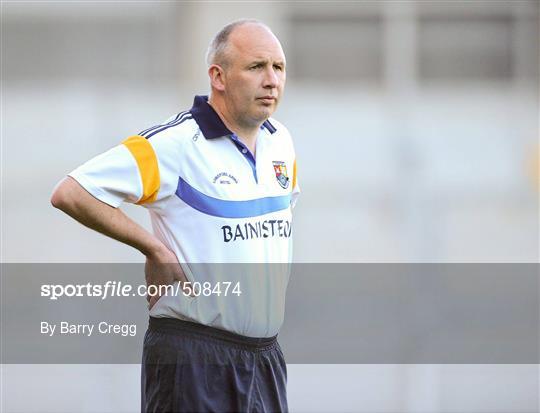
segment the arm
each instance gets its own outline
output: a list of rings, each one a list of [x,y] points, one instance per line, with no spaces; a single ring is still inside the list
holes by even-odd
[[[51,198],[52,205],[61,210],[82,224],[103,234],[135,248],[146,256],[146,262],[145,271],[147,284],[164,285],[170,284],[176,281],[187,281],[175,255],[159,240],[123,213],[119,208],[115,208],[95,198],[82,187],[77,181],[70,177],[66,177],[56,187]],[[156,303],[160,296],[149,297],[150,308]]]

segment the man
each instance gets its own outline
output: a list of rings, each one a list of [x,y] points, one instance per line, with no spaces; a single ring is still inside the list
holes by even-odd
[[[270,118],[282,97],[285,81],[286,59],[279,41],[267,26],[255,20],[240,20],[225,26],[210,44],[207,55],[211,92],[210,97],[196,96],[192,108],[173,117],[163,124],[148,128],[78,168],[59,184],[52,197],[51,203],[85,225],[135,248],[146,256],[146,284],[182,286],[184,291],[149,298],[150,322],[144,343],[142,375],[142,411],[286,411],[286,367],[276,336],[282,323],[288,274],[277,263],[289,263],[291,258],[291,211],[299,191],[296,179],[296,160],[291,138],[284,126]],[[125,201],[140,204],[149,209],[154,234],[149,233],[121,212],[118,206]],[[260,263],[236,267],[233,272],[207,263]],[[196,293],[189,283],[198,283],[204,291]],[[225,281],[229,282],[231,291],[225,294]]]

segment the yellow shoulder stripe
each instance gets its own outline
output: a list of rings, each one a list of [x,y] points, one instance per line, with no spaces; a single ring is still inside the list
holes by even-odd
[[[142,204],[155,201],[157,197],[160,186],[160,178],[157,157],[151,145],[148,140],[141,136],[136,135],[128,138],[122,142],[132,154],[136,161],[141,178],[143,189],[143,195],[136,204]]]
[[[295,159],[293,169],[293,178],[292,187],[294,188],[296,187],[297,177],[297,164]]]

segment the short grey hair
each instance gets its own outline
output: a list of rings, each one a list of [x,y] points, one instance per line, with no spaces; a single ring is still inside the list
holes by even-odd
[[[256,24],[266,28],[271,31],[267,25],[256,19],[239,19],[228,24],[221,29],[213,38],[206,52],[206,61],[207,65],[218,64],[225,66],[228,64],[225,51],[228,45],[228,41],[231,33],[238,27],[245,24]]]

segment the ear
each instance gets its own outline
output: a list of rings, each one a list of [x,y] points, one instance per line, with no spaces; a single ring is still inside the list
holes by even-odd
[[[224,71],[222,67],[216,64],[212,64],[208,69],[208,73],[210,80],[211,87],[219,91],[225,91],[225,86]]]

